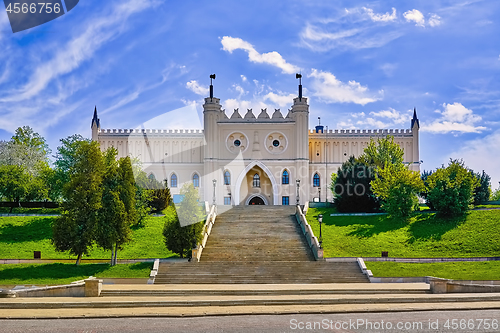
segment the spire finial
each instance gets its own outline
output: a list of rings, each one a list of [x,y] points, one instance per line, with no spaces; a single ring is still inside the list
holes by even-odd
[[[211,80],[210,85],[210,96],[212,102],[213,96],[213,80],[216,79],[216,74],[211,74],[210,77]]]
[[[416,107],[414,107],[414,112],[413,117],[411,121],[411,129],[412,127],[412,130],[416,123],[417,128],[420,128],[419,124],[419,120],[417,116],[416,109]]]
[[[301,73],[297,73],[296,75],[296,79],[299,79],[299,101],[301,101],[302,97],[302,86],[301,81],[302,77]]]
[[[96,124],[99,129],[100,125],[100,121],[97,114],[97,108],[95,105],[94,113],[93,115],[91,127],[95,126],[94,125],[94,123]]]

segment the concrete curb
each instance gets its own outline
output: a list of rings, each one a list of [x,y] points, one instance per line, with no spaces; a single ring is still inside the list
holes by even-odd
[[[160,317],[169,318],[230,316],[253,315],[279,315],[302,314],[329,314],[352,313],[384,313],[405,312],[422,311],[495,310],[500,309],[500,302],[476,302],[474,303],[438,303],[426,304],[422,303],[416,304],[369,304],[321,306],[281,306],[247,307],[243,306],[222,308],[214,307],[157,308],[153,309],[143,308],[109,309],[105,312],[100,309],[57,309],[27,310],[1,310],[0,319],[71,319],[94,318],[132,318],[136,317],[149,318],[156,318]]]

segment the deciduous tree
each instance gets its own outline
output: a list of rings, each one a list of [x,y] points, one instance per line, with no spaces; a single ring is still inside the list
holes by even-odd
[[[199,204],[199,199],[198,192],[192,183],[187,183],[182,186],[181,192],[183,199],[181,203],[176,206],[176,213],[174,218],[170,219],[167,218],[163,232],[165,239],[165,243],[168,249],[173,252],[178,254],[182,257],[190,254],[192,248],[201,240],[203,225],[203,215],[201,206]]]
[[[76,264],[78,265],[83,254],[87,254],[89,248],[93,245],[95,238],[97,224],[99,220],[99,212],[102,207],[103,188],[102,187],[103,175],[105,171],[105,166],[102,154],[98,142],[84,142],[76,149],[75,154],[76,158],[75,162],[70,168],[70,175],[69,182],[64,186],[63,191],[66,200],[62,205],[62,212],[61,217],[55,220],[53,226],[53,237],[52,241],[58,251],[68,251],[77,256]]]

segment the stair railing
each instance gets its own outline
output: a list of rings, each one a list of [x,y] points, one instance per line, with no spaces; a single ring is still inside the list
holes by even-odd
[[[206,245],[207,241],[212,229],[213,225],[214,225],[217,214],[217,207],[216,205],[212,205],[206,219],[203,229],[202,235],[202,239],[201,243],[199,243],[197,247],[192,250],[192,259],[196,258],[196,262],[199,262],[202,254],[203,249],[207,246]]]
[[[295,214],[297,221],[301,227],[302,231],[306,238],[308,244],[311,249],[316,260],[323,260],[323,248],[321,247],[317,238],[314,234],[311,227],[308,223],[306,218],[299,204],[296,207],[296,214]],[[307,201],[305,207],[308,207],[308,203]]]

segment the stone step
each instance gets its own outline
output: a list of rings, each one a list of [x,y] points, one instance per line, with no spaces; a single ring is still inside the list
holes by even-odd
[[[250,261],[217,262],[213,261],[194,263],[175,263],[171,264],[161,263],[154,284],[201,283],[211,283],[215,284],[226,283],[252,283],[265,284],[276,283],[280,284],[287,283],[354,283],[369,282],[368,278],[362,273],[356,262],[340,263],[331,263],[323,261],[274,261],[270,262],[250,260]]]
[[[425,294],[430,293],[429,285],[425,284],[399,284],[397,287],[392,284],[380,284],[376,286],[369,284],[356,284],[360,287],[351,288],[352,284],[324,284],[296,285],[292,287],[287,285],[243,285],[243,286],[231,284],[231,285],[217,285],[197,285],[191,284],[192,288],[182,285],[159,289],[154,287],[161,287],[159,286],[140,286],[138,287],[131,285],[123,287],[115,285],[111,286],[103,286],[101,296],[105,297],[122,296],[149,296],[153,297],[176,296],[252,296],[265,295],[269,296],[296,295],[343,295],[356,294],[360,295],[365,294]]]
[[[194,307],[211,306],[215,307],[250,306],[287,306],[298,305],[302,306],[313,305],[332,305],[337,304],[342,305],[359,304],[363,305],[376,304],[435,304],[434,310],[445,304],[466,303],[476,304],[482,302],[481,307],[488,303],[495,302],[500,302],[500,294],[403,294],[381,295],[377,294],[351,295],[334,295],[296,295],[268,296],[264,295],[252,296],[207,296],[203,297],[195,296],[176,296],[151,298],[150,296],[136,297],[133,301],[118,297],[100,297],[96,299],[78,298],[71,300],[44,300],[33,302],[20,299],[20,301],[0,300],[0,309],[73,309],[96,308],[108,309],[113,308],[180,307]]]

